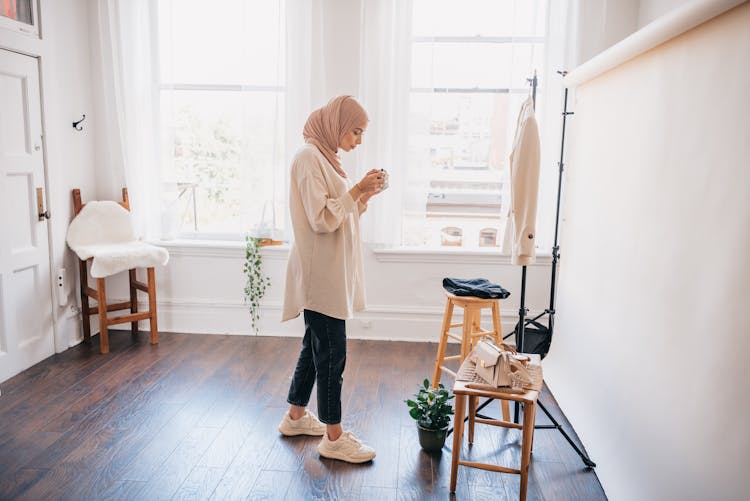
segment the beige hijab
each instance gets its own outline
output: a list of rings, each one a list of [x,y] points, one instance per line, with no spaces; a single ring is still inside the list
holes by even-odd
[[[315,145],[331,164],[339,175],[347,177],[341,166],[341,161],[337,154],[339,145],[345,134],[357,128],[364,128],[367,124],[369,119],[365,110],[352,96],[343,95],[334,98],[321,108],[317,109],[311,113],[303,129],[303,136],[306,142]]]

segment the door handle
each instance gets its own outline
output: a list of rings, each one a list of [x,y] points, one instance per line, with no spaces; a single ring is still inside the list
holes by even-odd
[[[50,218],[49,211],[44,209],[44,201],[43,188],[38,187],[36,190],[37,203],[38,217],[38,221],[43,221]]]

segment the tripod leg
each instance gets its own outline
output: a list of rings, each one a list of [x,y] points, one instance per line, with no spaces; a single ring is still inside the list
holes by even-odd
[[[596,467],[596,464],[583,452],[579,448],[572,440],[562,427],[552,416],[543,404],[539,401],[537,401],[539,408],[544,412],[548,419],[553,423],[554,427],[559,431],[575,451],[579,455],[583,462],[587,467],[592,468]]]

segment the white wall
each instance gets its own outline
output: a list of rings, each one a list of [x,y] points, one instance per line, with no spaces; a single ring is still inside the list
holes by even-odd
[[[689,2],[691,0],[641,0],[639,3],[638,18],[638,29],[653,21],[659,17],[666,14],[675,9]]]
[[[607,48],[625,38],[638,29],[639,0],[571,0],[577,13],[576,19],[572,27],[576,32],[576,62],[580,64],[590,59]]]
[[[551,355],[545,360],[545,378],[597,465],[597,472],[608,497],[613,500],[712,499],[746,499],[749,484],[745,470],[750,460],[750,434],[747,428],[748,400],[747,355],[750,345],[747,309],[750,268],[744,264],[750,252],[750,144],[748,132],[750,73],[746,55],[750,54],[750,4],[746,3],[578,87],[570,132],[562,245],[565,252],[561,263],[557,331]]]
[[[520,283],[520,267],[509,264],[507,257],[485,254],[470,256],[447,256],[436,253],[424,253],[412,256],[382,255],[378,258],[371,250],[364,249],[368,309],[348,323],[348,337],[355,338],[391,339],[419,341],[437,341],[444,305],[442,278],[446,276],[471,277],[484,277],[502,284],[514,294],[500,303],[503,327],[507,333],[514,327],[517,318]],[[252,334],[248,312],[242,301],[244,248],[210,245],[187,248],[176,242],[170,246],[171,260],[167,267],[157,270],[159,330],[198,333]],[[262,304],[261,335],[302,336],[303,327],[300,319],[280,324],[287,250],[272,247],[264,250],[264,269],[271,279],[271,286]],[[549,257],[540,257],[537,264],[528,268],[527,289],[527,306],[534,315],[547,305],[549,290]],[[118,283],[107,290],[119,298],[126,299],[125,276],[121,276]],[[485,321],[490,322],[488,311]]]
[[[52,217],[49,221],[53,274],[59,267],[65,267],[70,298],[75,295],[76,263],[65,243],[65,235],[72,213],[71,189],[78,186],[85,192],[93,191],[95,170],[93,158],[95,135],[92,118],[96,115],[91,98],[91,79],[89,59],[87,1],[83,0],[41,0],[41,40],[8,30],[0,30],[0,46],[19,52],[40,58],[45,154],[49,206]],[[80,324],[67,307],[54,306],[54,312],[57,352],[66,349],[80,331]],[[73,130],[72,122],[81,118],[82,113],[88,115],[81,132]],[[58,304],[55,296],[53,303]]]

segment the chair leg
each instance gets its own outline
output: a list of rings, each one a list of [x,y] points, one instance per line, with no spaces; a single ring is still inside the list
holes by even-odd
[[[150,324],[151,344],[153,345],[158,344],[158,333],[157,316],[156,297],[155,276],[154,267],[147,268],[148,278],[148,291],[150,319]]]
[[[97,278],[97,302],[100,330],[100,350],[102,354],[107,354],[109,350],[107,316],[106,291],[104,278]]]
[[[468,426],[468,443],[473,445],[474,439],[474,433],[478,396],[469,396],[468,403],[469,403],[468,408],[469,417]]]
[[[135,268],[134,269],[129,270],[129,274],[130,304],[130,312],[134,314],[138,312],[137,297],[137,288],[134,286],[137,279]],[[135,321],[131,323],[131,332],[132,336],[136,336],[138,333],[138,323],[139,322]]]
[[[501,412],[502,416],[502,420],[506,422],[510,422],[511,418],[510,417],[510,409],[509,402],[506,400],[500,400]]]
[[[441,329],[441,334],[439,342],[432,382],[432,387],[437,388],[440,381],[442,372],[441,368],[447,347],[448,333],[452,319],[454,304],[449,298],[446,303],[446,309],[445,307],[444,317]]]
[[[87,263],[83,260],[79,260],[80,298],[81,296],[81,308],[83,332],[83,337],[85,342],[90,342],[91,335],[90,320],[90,310],[89,298],[86,292],[88,285],[88,280]]]
[[[452,452],[450,486],[450,492],[455,493],[457,481],[457,476],[462,442],[462,438],[464,426],[464,412],[466,405],[466,396],[460,394],[455,397],[454,431],[453,434],[454,435]]]
[[[528,474],[535,423],[535,414],[536,406],[534,402],[524,403],[523,416],[522,443],[521,465],[520,472],[520,500],[525,501],[527,492],[528,478]]]

